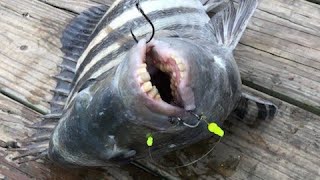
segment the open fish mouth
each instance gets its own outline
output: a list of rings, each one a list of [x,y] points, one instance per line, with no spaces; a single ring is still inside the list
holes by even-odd
[[[158,41],[153,41],[146,45],[146,50],[140,52],[145,52],[145,54],[141,55],[135,72],[141,91],[146,103],[147,107],[153,111],[167,115],[173,116],[178,115],[183,111],[195,109],[193,92],[190,87],[188,78],[189,70],[188,61],[185,60],[166,44]]]

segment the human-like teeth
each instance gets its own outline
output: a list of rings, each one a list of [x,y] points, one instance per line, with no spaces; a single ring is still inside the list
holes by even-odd
[[[173,91],[171,92],[174,97],[177,97],[178,96],[177,91]]]
[[[170,84],[174,84],[174,79],[172,78],[171,77]]]
[[[171,71],[171,67],[170,64],[167,64],[165,67],[165,68],[168,72]]]
[[[176,77],[176,72],[173,72],[172,75],[174,77]]]
[[[183,62],[179,59],[177,58],[173,59],[175,60],[176,64],[181,64]]]
[[[147,73],[147,69],[145,67],[141,67],[137,69],[137,74],[139,75],[145,73]]]
[[[156,100],[161,100],[161,98],[160,94],[157,94],[155,97]]]
[[[185,71],[186,69],[185,65],[181,63],[177,65],[179,66],[178,67],[180,71]]]
[[[139,69],[142,68],[146,68],[147,66],[147,64],[145,63],[143,63],[139,65]]]
[[[146,82],[145,82],[141,87],[144,92],[150,92],[148,91],[152,90],[152,85],[150,81]]]
[[[180,77],[183,78],[186,76],[186,72],[180,72]]]
[[[160,64],[159,67],[162,72],[166,71],[165,70],[165,68],[163,64]]]
[[[171,90],[174,90],[175,88],[174,83],[171,82],[170,86]]]
[[[148,72],[144,72],[139,75],[141,80],[143,81],[141,82],[146,82],[151,80],[150,74]]]
[[[153,86],[151,91],[149,93],[148,91],[148,96],[152,98],[155,98],[158,93],[158,89],[154,86]]]

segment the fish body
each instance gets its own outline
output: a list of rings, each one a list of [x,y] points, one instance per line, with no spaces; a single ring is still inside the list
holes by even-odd
[[[116,163],[127,162],[149,156],[149,151],[154,155],[161,155],[197,142],[212,135],[207,128],[209,123],[213,122],[221,126],[225,119],[235,110],[242,98],[240,74],[232,52],[239,40],[257,4],[256,0],[241,0],[238,9],[234,7],[233,2],[229,2],[226,8],[220,11],[211,18],[207,14],[205,6],[199,0],[176,0],[172,1],[154,0],[148,0],[140,1],[140,7],[150,19],[155,28],[155,36],[150,42],[146,42],[152,31],[149,24],[136,8],[134,0],[118,0],[108,9],[95,9],[81,15],[74,25],[67,31],[64,40],[66,56],[59,77],[50,115],[39,126],[44,126],[53,122],[57,124],[54,129],[44,131],[50,134],[50,140],[41,143],[50,144],[40,151],[35,150],[30,152],[40,152],[56,163],[66,166],[105,166]],[[193,114],[200,114],[206,117],[206,121],[200,121]],[[151,133],[153,141],[151,148],[147,143],[147,137]],[[137,44],[131,36],[130,30],[140,39]],[[243,110],[237,113],[245,115]],[[60,92],[67,92],[63,97]],[[193,128],[189,126],[199,124]]]

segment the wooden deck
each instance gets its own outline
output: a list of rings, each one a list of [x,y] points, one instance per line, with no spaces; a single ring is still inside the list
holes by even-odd
[[[224,128],[227,132],[225,136],[209,156],[193,165],[177,169],[163,168],[163,164],[179,164],[188,162],[204,154],[214,143],[210,139],[199,143],[183,150],[175,152],[161,159],[157,160],[158,164],[146,161],[141,163],[164,177],[190,179],[300,179],[320,180],[320,5],[318,0],[309,0],[315,3],[304,0],[260,0],[260,4],[235,53],[245,87],[248,91],[271,100],[279,106],[279,112],[276,118],[270,122],[263,122],[256,127],[249,127],[235,119],[230,119]],[[103,3],[110,4],[112,0],[0,0],[0,180],[9,179],[142,179],[156,178],[146,171],[130,165],[123,167],[113,167],[106,170],[96,169],[69,170],[56,167],[47,162],[40,161],[19,165],[10,159],[18,153],[6,150],[8,146],[14,146],[16,141],[30,135],[32,131],[24,126],[40,120],[38,116],[47,112],[52,94],[50,90],[55,88],[55,80],[51,77],[56,74],[62,57],[60,38],[63,30],[70,20],[86,8]]]

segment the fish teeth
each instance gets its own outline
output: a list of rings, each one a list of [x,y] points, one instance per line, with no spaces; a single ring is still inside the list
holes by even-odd
[[[176,76],[176,72],[173,72],[172,75],[175,79]]]
[[[165,70],[165,68],[163,64],[160,64],[159,67],[162,72],[166,71]]]
[[[151,77],[149,73],[148,72],[144,72],[139,75],[139,76],[142,82],[147,82],[151,80]]]
[[[153,86],[151,91],[148,92],[148,96],[152,98],[155,98],[158,93],[158,89],[154,86]]]
[[[175,80],[172,78],[171,77],[170,84],[174,85],[175,84]]]
[[[171,82],[170,86],[171,90],[174,90],[175,88],[174,83]]]
[[[145,63],[141,63],[143,64],[140,64],[138,68],[140,69],[141,68],[146,68],[147,66],[147,64]]]
[[[177,65],[179,66],[178,67],[181,72],[184,72],[186,69],[185,65],[181,63]]]
[[[160,94],[157,94],[155,97],[156,100],[162,100]]]
[[[165,68],[167,71],[167,72],[171,71],[171,67],[170,64],[166,64],[165,67]]]
[[[152,85],[150,81],[143,83],[143,85],[141,87],[144,92],[150,92],[148,91],[152,90]]]
[[[177,91],[172,91],[171,94],[172,92],[172,96],[177,97],[178,96]]]
[[[176,64],[181,64],[182,63],[181,59],[177,58],[173,59],[175,60]]]
[[[145,67],[141,67],[137,69],[137,74],[139,75],[145,73],[147,73],[147,69]]]
[[[182,80],[186,75],[186,72],[180,72],[180,76]]]

